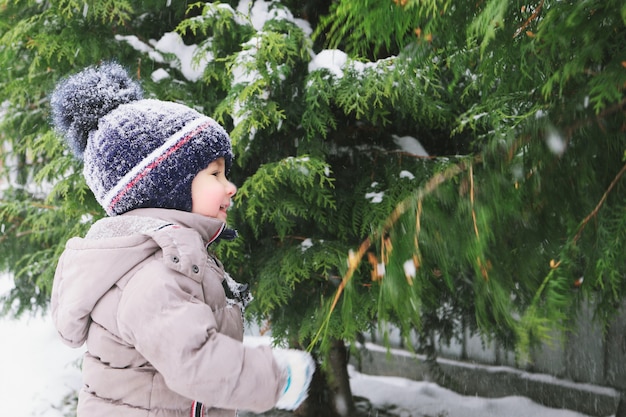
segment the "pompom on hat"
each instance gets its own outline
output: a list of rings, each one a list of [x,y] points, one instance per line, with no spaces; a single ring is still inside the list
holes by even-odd
[[[118,63],[108,62],[98,66],[93,66],[63,80],[58,84],[51,97],[53,124],[57,131],[62,134],[74,154],[83,161],[83,173],[87,183],[108,215],[113,216],[138,208],[163,208],[192,211],[191,184],[196,174],[207,167],[214,160],[224,157],[227,171],[232,166],[233,156],[230,139],[227,133],[216,121],[182,104],[151,99],[143,99],[143,92],[138,82],[132,80],[125,69]]]

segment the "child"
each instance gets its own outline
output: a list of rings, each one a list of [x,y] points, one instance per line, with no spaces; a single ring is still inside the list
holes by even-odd
[[[213,120],[182,104],[142,98],[141,88],[118,63],[107,63],[89,68],[60,82],[51,98],[54,125],[83,163],[84,178],[109,217],[97,221],[84,238],[70,238],[57,266],[52,292],[51,309],[55,325],[64,342],[75,348],[87,343],[83,364],[84,385],[78,396],[78,417],[235,416],[238,408],[260,413],[272,408],[296,409],[304,399],[315,367],[310,355],[302,351],[244,346],[242,311],[251,298],[245,286],[237,283],[225,273],[222,264],[206,250],[215,240],[235,238],[236,233],[226,227],[227,211],[237,188],[226,178],[234,158],[226,131]]]

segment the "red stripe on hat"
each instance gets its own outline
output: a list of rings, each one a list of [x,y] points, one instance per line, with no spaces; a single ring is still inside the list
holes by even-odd
[[[207,121],[193,130],[171,147],[163,154],[159,156],[156,160],[151,163],[142,171],[135,176],[112,200],[108,208],[111,212],[115,206],[129,190],[133,187],[142,179],[149,174],[149,172],[155,168],[172,154],[179,149],[198,133],[203,130],[213,122]]]

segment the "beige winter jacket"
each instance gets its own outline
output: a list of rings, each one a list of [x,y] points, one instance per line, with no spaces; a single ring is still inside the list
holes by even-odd
[[[207,416],[235,416],[238,409],[260,412],[273,408],[284,381],[269,347],[252,348],[242,344],[243,326],[240,306],[226,297],[222,281],[226,278],[221,264],[207,253],[206,247],[219,236],[224,227],[221,221],[190,213],[160,209],[139,209],[126,214],[97,221],[85,238],[70,238],[59,262],[53,285],[51,305],[53,319],[60,335],[69,346],[78,347],[87,343],[83,364],[84,385],[79,395],[78,417],[179,417],[189,417],[194,400],[204,404]]]

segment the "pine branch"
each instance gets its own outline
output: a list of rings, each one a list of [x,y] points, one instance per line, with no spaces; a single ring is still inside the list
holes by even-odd
[[[466,161],[463,161],[450,167],[443,172],[437,174],[426,183],[424,187],[420,188],[415,196],[412,196],[399,203],[394,211],[385,223],[382,229],[378,234],[383,234],[391,228],[403,214],[405,214],[412,206],[414,201],[423,201],[424,198],[432,193],[441,185],[467,169],[467,165]],[[472,158],[472,164],[478,163],[482,162],[482,155],[477,155]]]
[[[580,225],[576,234],[573,239],[573,243],[576,243],[580,238],[584,229],[590,220],[597,215],[599,211],[604,204],[609,194],[610,193],[626,171],[626,163],[618,173],[610,184],[600,200],[593,210],[584,218]]]
[[[568,140],[573,136],[574,132],[589,126],[595,121],[598,123],[598,126],[602,126],[602,121],[609,116],[622,110],[626,105],[626,97],[620,101],[607,108],[595,115],[593,119],[586,118],[566,128],[566,136]]]
[[[477,224],[476,213],[474,205],[474,182],[473,167],[471,164],[469,169],[470,183],[470,199],[472,215],[473,225],[475,233],[477,238],[479,238],[479,233]]]
[[[18,224],[15,223],[11,225],[8,230],[5,231],[3,236],[0,236],[0,244],[4,242],[6,240],[13,237],[11,234],[11,233],[17,229],[18,225]]]
[[[467,165],[466,161],[462,161],[433,176],[428,182],[413,195],[399,203],[379,231],[366,238],[360,245],[357,252],[350,251],[348,257],[348,271],[343,275],[342,280],[336,291],[330,308],[322,325],[306,350],[311,351],[319,339],[323,331],[326,335],[331,316],[346,286],[352,278],[354,274],[373,242],[386,233],[398,220],[403,215],[413,206],[416,201],[419,205],[424,198],[433,193],[438,187],[461,173],[467,169]],[[472,164],[482,162],[482,155],[477,155],[472,158]]]
[[[557,276],[559,268],[563,266],[563,261],[567,256],[567,252],[571,251],[579,240],[585,228],[591,219],[597,216],[609,195],[626,171],[626,165],[625,163],[612,181],[600,200],[594,208],[583,220],[580,225],[576,234],[568,244],[566,244],[562,252],[561,260],[555,261],[553,258],[550,262],[550,271],[545,277],[534,295],[530,304],[521,321],[521,328],[528,332],[532,330],[532,325],[538,319],[534,316],[539,309],[539,305],[549,285]],[[528,337],[520,331],[519,334],[521,342],[520,345],[523,351],[528,343]]]
[[[544,1],[545,0],[541,0],[539,4],[535,10],[532,14],[516,31],[513,36],[513,38],[516,38],[525,28],[529,26],[532,21],[537,19],[543,7]]]

